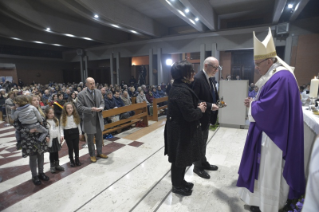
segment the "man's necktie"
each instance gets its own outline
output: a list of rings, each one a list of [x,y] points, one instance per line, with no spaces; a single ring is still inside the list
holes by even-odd
[[[211,87],[211,91],[213,99],[213,103],[216,103],[217,99],[216,95],[215,86],[212,78],[209,78],[210,83]]]

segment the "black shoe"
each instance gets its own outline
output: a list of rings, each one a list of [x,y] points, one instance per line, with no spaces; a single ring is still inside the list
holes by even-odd
[[[202,178],[206,179],[210,179],[210,176],[204,169],[194,168],[193,171],[195,173]]]
[[[206,170],[209,170],[214,171],[218,170],[218,167],[214,165],[212,165],[207,162],[203,164],[202,163],[202,168]]]
[[[79,158],[75,158],[75,162],[76,166],[81,166],[81,164],[79,160]]]
[[[253,212],[261,212],[258,206],[250,206],[250,211]]]
[[[32,180],[35,186],[36,185],[41,185],[41,181],[40,181],[38,176],[36,176],[32,178]]]
[[[38,177],[40,178],[38,179],[45,181],[49,181],[50,178],[43,173],[40,173]]]
[[[70,165],[71,167],[75,167],[75,163],[73,159],[74,158],[70,158]]]
[[[184,179],[183,184],[184,186],[190,190],[192,190],[192,189],[194,186],[194,184],[186,181]]]
[[[190,196],[192,194],[192,190],[187,189],[186,187],[182,188],[174,187],[173,185],[172,192],[178,194],[185,196]]]

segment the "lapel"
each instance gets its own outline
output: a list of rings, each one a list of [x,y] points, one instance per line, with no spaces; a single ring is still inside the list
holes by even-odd
[[[92,95],[89,93],[88,88],[87,88],[85,92],[86,92],[86,95],[88,98],[93,104],[94,106],[95,104],[95,103]]]
[[[213,85],[208,84],[210,83],[212,82],[209,80],[209,83],[208,82],[205,74],[203,70],[201,70],[202,77],[203,79],[206,83],[203,83],[206,85],[206,89],[210,92],[209,93],[213,99],[212,89],[211,91],[212,87],[210,86],[214,86],[215,90],[217,88]]]

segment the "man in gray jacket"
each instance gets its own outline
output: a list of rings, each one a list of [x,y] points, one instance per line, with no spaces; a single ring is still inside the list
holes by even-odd
[[[88,145],[89,153],[91,158],[91,162],[96,162],[95,149],[93,141],[95,136],[96,145],[97,151],[97,157],[104,158],[108,158],[108,156],[102,153],[102,143],[103,141],[102,132],[104,128],[104,123],[102,113],[103,108],[104,110],[104,100],[101,93],[99,89],[95,89],[95,80],[89,76],[86,80],[87,89],[83,89],[78,95],[77,106],[78,111],[82,114],[82,129],[87,135],[88,141]]]

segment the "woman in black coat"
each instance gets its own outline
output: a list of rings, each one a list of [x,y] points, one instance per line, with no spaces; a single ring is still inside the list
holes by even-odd
[[[173,187],[172,192],[187,196],[191,195],[193,184],[189,183],[184,180],[185,171],[187,166],[191,166],[193,162],[198,161],[201,157],[200,149],[202,140],[199,120],[202,116],[206,109],[205,103],[200,103],[198,98],[191,88],[191,83],[194,79],[194,72],[192,64],[186,61],[174,63],[171,69],[171,74],[174,82],[169,93],[168,106],[167,121],[165,127],[164,137],[165,141],[165,155],[168,155],[169,162],[172,163],[171,168],[171,178]]]

